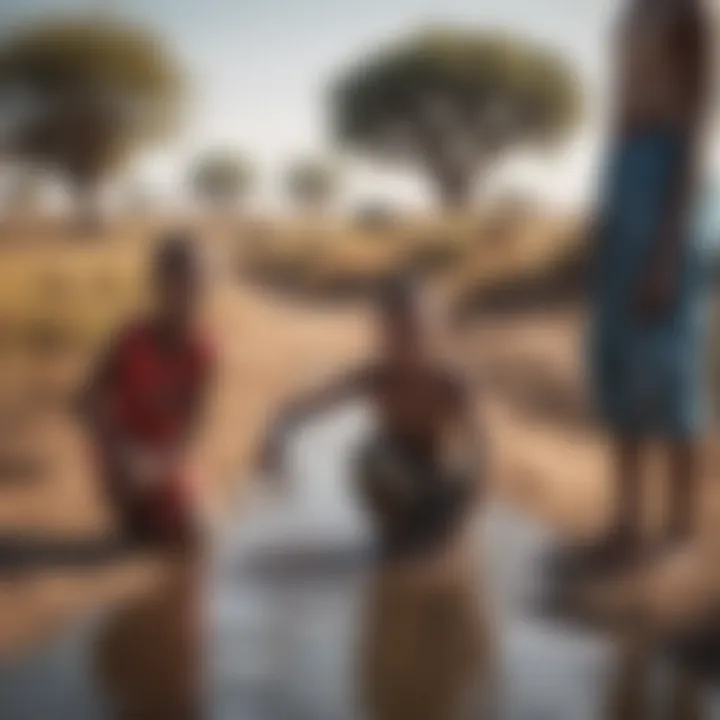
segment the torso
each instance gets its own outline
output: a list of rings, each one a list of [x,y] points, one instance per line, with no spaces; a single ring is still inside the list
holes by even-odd
[[[424,454],[433,454],[439,451],[448,432],[457,416],[459,400],[459,385],[451,373],[436,369],[418,370],[413,373],[404,373],[387,368],[380,368],[374,371],[374,395],[380,423],[385,434],[394,440]]]
[[[111,401],[116,419],[129,439],[150,445],[161,445],[175,442],[185,430],[193,400],[204,381],[208,363],[207,353],[200,338],[191,337],[172,347],[164,344],[151,325],[147,323],[130,328],[121,341],[118,352],[115,386]]]

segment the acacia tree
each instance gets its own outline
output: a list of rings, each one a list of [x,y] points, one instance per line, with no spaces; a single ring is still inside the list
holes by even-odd
[[[326,207],[338,190],[340,177],[336,169],[329,163],[319,159],[300,159],[291,164],[287,170],[286,181],[287,192],[297,204],[309,210],[315,210]]]
[[[465,206],[477,182],[499,158],[512,149],[558,141],[580,116],[580,86],[570,67],[553,52],[529,41],[494,32],[446,28],[417,34],[404,41],[382,48],[345,71],[333,86],[331,97],[332,126],[340,142],[382,159],[419,166],[429,177],[446,207]]]
[[[215,150],[207,153],[198,159],[191,169],[189,181],[195,196],[203,203],[216,209],[225,210],[233,207],[243,200],[251,188],[254,178],[252,166],[247,160],[237,153],[230,150]]]
[[[135,151],[168,135],[179,119],[183,83],[180,69],[174,57],[159,39],[142,28],[104,19],[51,20],[34,25],[9,37],[0,48],[0,102],[5,118],[12,118],[3,141],[7,152],[25,161],[35,162],[56,172],[67,180],[82,208],[94,216],[98,185]]]

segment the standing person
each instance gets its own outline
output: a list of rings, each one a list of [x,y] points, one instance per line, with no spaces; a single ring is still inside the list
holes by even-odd
[[[151,281],[154,305],[150,314],[123,329],[93,372],[84,402],[88,425],[96,444],[104,488],[125,540],[140,545],[185,546],[196,544],[198,529],[197,499],[186,469],[186,452],[198,424],[212,374],[211,353],[197,326],[203,291],[203,274],[199,252],[192,238],[174,233],[161,242],[152,261]]]
[[[390,282],[380,293],[378,304],[379,349],[375,357],[324,386],[289,403],[271,426],[263,451],[263,463],[272,471],[287,438],[307,417],[356,399],[368,399],[377,413],[378,432],[364,445],[357,462],[359,492],[374,521],[383,549],[394,556],[412,554],[447,547],[452,539],[461,536],[479,489],[479,467],[476,460],[482,457],[481,438],[475,419],[473,400],[468,388],[449,365],[437,353],[436,337],[440,327],[427,296],[418,284],[406,278]]]
[[[618,66],[615,89],[614,136],[605,196],[597,222],[593,307],[592,364],[594,389],[601,416],[612,437],[615,481],[619,505],[607,548],[610,557],[620,559],[640,548],[641,472],[649,441],[660,442],[670,487],[670,515],[664,538],[674,543],[688,539],[692,533],[700,470],[699,441],[705,426],[705,293],[706,289],[697,212],[700,151],[709,93],[709,37],[702,0],[631,0],[621,25],[616,51]]]

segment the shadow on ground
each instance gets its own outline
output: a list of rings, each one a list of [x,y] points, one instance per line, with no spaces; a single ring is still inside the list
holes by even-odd
[[[34,536],[8,533],[0,536],[0,576],[12,576],[19,573],[47,570],[93,569],[128,558],[137,552],[137,548],[111,535],[68,537],[46,536]]]

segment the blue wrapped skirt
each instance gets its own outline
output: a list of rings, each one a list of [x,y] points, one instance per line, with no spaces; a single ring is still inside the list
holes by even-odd
[[[599,415],[610,430],[618,434],[676,438],[692,437],[702,432],[707,422],[708,391],[707,372],[708,348],[709,262],[707,250],[715,239],[714,204],[698,197],[693,217],[687,226],[679,272],[678,291],[669,312],[658,320],[650,322],[638,316],[634,309],[635,299],[651,253],[660,233],[674,178],[682,160],[682,137],[674,130],[662,129],[641,132],[622,141],[611,157],[601,218],[600,233],[593,277],[590,343],[592,386]]]

